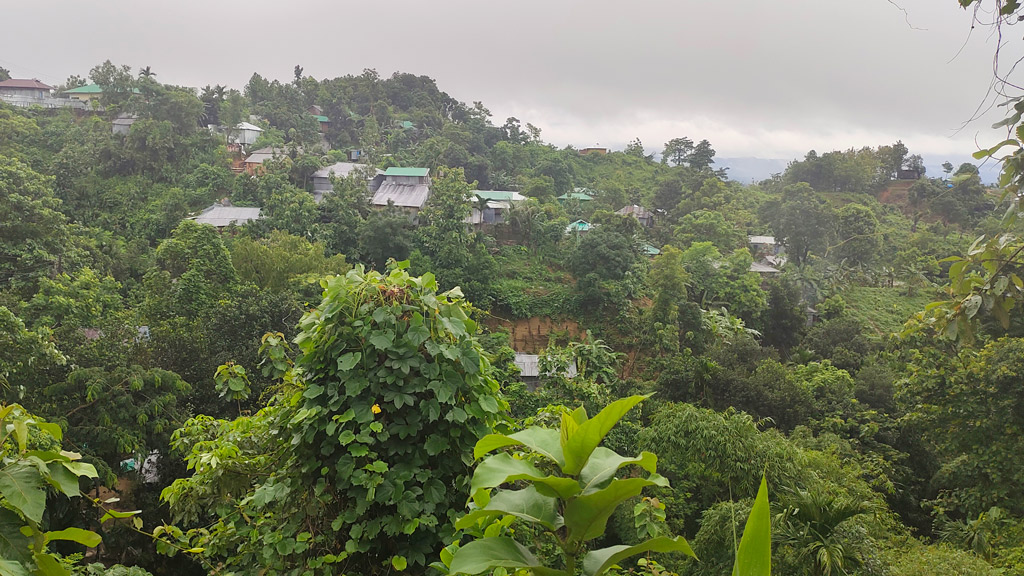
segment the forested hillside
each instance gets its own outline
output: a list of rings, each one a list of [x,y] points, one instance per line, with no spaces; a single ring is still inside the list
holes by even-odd
[[[744,186],[717,167],[711,135],[682,135],[666,143],[632,143],[623,151],[561,149],[544,142],[542,128],[455,100],[424,75],[365,73],[317,81],[297,66],[289,84],[254,75],[243,89],[176,87],[108,61],[56,91],[95,84],[100,95],[86,110],[0,107],[0,373],[5,404],[0,526],[0,574],[420,574],[453,569],[451,543],[505,534],[572,576],[571,551],[683,535],[700,561],[667,552],[619,562],[621,574],[731,574],[735,531],[742,529],[764,474],[770,491],[774,573],[818,575],[1024,574],[1024,459],[1019,457],[1024,408],[1019,224],[1000,191],[986,189],[971,163],[924,175],[922,159],[900,142],[808,153],[769,180]],[[536,428],[570,434],[605,406],[637,394],[654,394],[626,414],[592,459],[654,453],[626,460],[595,480],[565,446],[545,459],[503,455],[540,496],[568,498],[564,482],[646,482],[584,539],[558,531],[579,508],[553,509],[547,532],[524,520],[530,510],[457,524],[472,493],[477,507],[489,506],[473,471],[477,439]],[[381,189],[414,178],[430,192],[419,211],[374,201]],[[237,226],[200,223],[210,206],[260,208],[260,217]],[[317,171],[355,161],[346,174]]]

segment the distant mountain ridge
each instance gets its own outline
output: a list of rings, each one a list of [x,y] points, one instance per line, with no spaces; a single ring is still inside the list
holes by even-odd
[[[752,157],[721,158],[716,156],[714,167],[719,168],[728,168],[728,176],[730,180],[746,184],[755,183],[769,178],[774,174],[784,172],[789,163],[795,159],[769,159]],[[984,164],[968,155],[954,155],[943,158],[939,157],[925,157],[926,176],[933,177],[940,177],[944,175],[942,163],[948,161],[956,167],[963,163],[968,162],[979,166],[982,181],[986,184],[993,185],[998,181],[1000,166],[997,162],[990,160]]]

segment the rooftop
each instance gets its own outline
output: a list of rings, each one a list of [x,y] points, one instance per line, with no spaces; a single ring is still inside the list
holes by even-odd
[[[100,86],[96,84],[89,84],[87,85],[81,86],[67,90],[62,93],[66,94],[99,94],[103,92]]]
[[[616,214],[623,215],[632,215],[638,219],[648,218],[653,216],[650,211],[643,207],[638,205],[628,205],[616,211]]]
[[[52,87],[43,83],[36,79],[17,79],[11,78],[11,79],[0,81],[0,88],[31,89],[52,90]]]
[[[578,192],[571,192],[573,193],[563,194],[556,199],[563,200],[574,199],[583,202],[589,201],[593,200],[593,197],[587,194]]]
[[[374,194],[370,203],[375,206],[385,206],[390,202],[399,207],[421,209],[425,206],[430,193],[429,187],[424,184],[415,184],[411,185],[401,184],[385,181]]]
[[[225,206],[219,204],[215,204],[202,211],[199,215],[189,218],[200,224],[209,224],[215,227],[225,227],[232,224],[241,225],[260,218],[261,216],[261,209],[257,207],[247,207]]]
[[[519,193],[514,191],[488,191],[474,190],[469,193],[483,200],[492,201],[515,202],[525,200],[525,197]]]
[[[320,169],[313,174],[313,178],[329,178],[331,174],[333,174],[338,177],[342,177],[346,176],[354,170],[358,168],[367,168],[368,166],[364,164],[345,162],[339,162]],[[377,170],[378,174],[381,171]]]
[[[330,121],[328,117],[323,115],[313,115],[315,119],[319,122],[324,123],[330,123]]]
[[[776,239],[772,236],[758,236],[752,235],[748,237],[748,243],[753,244],[765,244],[772,245],[776,244]]]
[[[404,177],[425,177],[429,175],[429,168],[403,167],[390,167],[384,172],[385,176]]]
[[[234,127],[235,130],[243,130],[258,131],[262,132],[261,128],[257,126],[247,122],[241,122]]]
[[[89,84],[87,85],[81,86],[64,91],[63,94],[102,94],[103,90],[98,84]],[[139,94],[140,92],[138,88],[133,88],[132,90],[134,94]]]

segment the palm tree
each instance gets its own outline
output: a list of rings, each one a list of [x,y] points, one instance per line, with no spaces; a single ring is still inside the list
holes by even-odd
[[[146,66],[145,68],[140,69],[139,73],[139,77],[142,78],[142,77],[149,78],[156,76],[156,73],[152,71],[150,66]]]
[[[789,547],[795,552],[797,562],[804,567],[810,576],[845,576],[862,564],[857,544],[848,540],[838,529],[845,522],[859,515],[869,512],[871,508],[868,503],[821,493],[798,490],[790,495],[788,508],[776,517],[775,542],[781,546]]]

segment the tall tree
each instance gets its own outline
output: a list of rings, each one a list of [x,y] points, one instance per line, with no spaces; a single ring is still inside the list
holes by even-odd
[[[662,163],[669,163],[675,166],[685,165],[688,162],[691,154],[694,150],[694,143],[689,137],[673,138],[665,144],[662,154]]]

